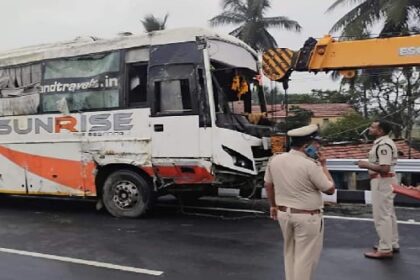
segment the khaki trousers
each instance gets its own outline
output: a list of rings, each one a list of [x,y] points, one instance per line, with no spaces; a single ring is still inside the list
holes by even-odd
[[[278,211],[278,220],[282,231],[284,242],[284,259],[286,280],[308,280],[312,279],[316,269],[323,245],[323,236],[324,230],[322,214],[293,214],[286,212]]]
[[[393,192],[391,184],[397,182],[394,176],[390,178],[376,178],[371,180],[372,204],[372,210],[375,228],[379,238],[378,247],[378,251],[385,252],[390,252],[394,248],[399,248],[399,239],[394,204],[394,199],[395,195]]]

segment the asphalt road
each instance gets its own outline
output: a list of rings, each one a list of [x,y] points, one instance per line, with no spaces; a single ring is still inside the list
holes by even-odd
[[[148,218],[133,220],[111,218],[106,212],[96,212],[94,203],[89,202],[1,197],[0,205],[0,280],[31,279],[35,280],[56,279],[64,280],[75,279],[124,279],[216,280],[258,280],[283,279],[282,239],[277,223],[268,219],[264,201],[223,200],[205,199],[192,206],[180,207],[177,201],[169,198],[160,202],[155,211]],[[400,219],[408,222],[400,224],[401,252],[391,260],[381,261],[365,259],[362,254],[376,241],[368,206],[347,206],[327,207],[326,216],[347,216],[354,220],[343,218],[327,218],[324,249],[317,272],[316,280],[379,279],[384,280],[405,279],[417,279],[420,274],[420,209],[398,208]]]

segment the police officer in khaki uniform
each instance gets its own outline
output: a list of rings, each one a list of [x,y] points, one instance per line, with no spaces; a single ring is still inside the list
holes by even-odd
[[[397,161],[398,153],[394,142],[390,139],[388,135],[391,130],[391,126],[385,121],[380,120],[372,123],[369,128],[369,132],[375,139],[373,146],[368,155],[368,161],[357,161],[360,168],[368,169],[370,180],[372,199],[372,211],[374,220],[374,224],[379,238],[378,244],[373,247],[374,251],[365,253],[366,257],[375,259],[392,258],[393,253],[399,252],[399,239],[395,211],[393,203],[395,195],[392,189],[392,185],[397,183],[394,167]]]
[[[286,280],[308,280],[312,279],[318,262],[323,245],[323,236],[324,230],[322,212],[323,203],[321,193],[332,194],[336,191],[330,174],[326,167],[326,161],[318,151],[320,146],[317,140],[318,127],[314,124],[289,131],[287,135],[291,137],[291,148],[289,152],[273,156],[267,167],[264,180],[270,207],[270,216],[279,222],[284,240],[284,257]]]

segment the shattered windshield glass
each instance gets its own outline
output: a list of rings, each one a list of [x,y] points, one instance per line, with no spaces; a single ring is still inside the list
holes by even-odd
[[[240,68],[225,68],[220,63],[214,62],[212,64],[212,78],[214,94],[214,98],[216,105],[216,112],[228,113],[229,112],[237,114],[250,113],[253,111],[262,111],[259,107],[261,103],[258,97],[258,87],[260,86],[257,79],[257,73],[248,69]]]
[[[258,79],[257,54],[251,49],[245,45],[241,45],[215,40],[209,40],[209,54],[211,61],[211,69],[214,94],[214,98],[216,106],[216,112],[242,114],[250,113],[255,110],[261,112],[259,106],[261,102],[258,97],[259,85]],[[251,107],[255,104],[255,108]]]

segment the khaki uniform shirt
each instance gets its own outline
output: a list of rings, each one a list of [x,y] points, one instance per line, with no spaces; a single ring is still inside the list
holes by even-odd
[[[368,162],[379,165],[390,165],[390,173],[395,173],[395,166],[397,162],[398,154],[396,146],[392,139],[388,138],[390,137],[386,135],[375,140],[371,149],[368,155]],[[369,173],[372,174],[376,173],[376,172],[369,170]]]
[[[321,191],[325,191],[333,187],[333,183],[329,181],[327,177],[324,173],[321,165],[301,152],[292,149],[290,152],[274,156],[268,164],[264,178],[265,182],[274,184],[275,201],[276,205],[299,209],[313,210],[322,208],[323,206]]]

